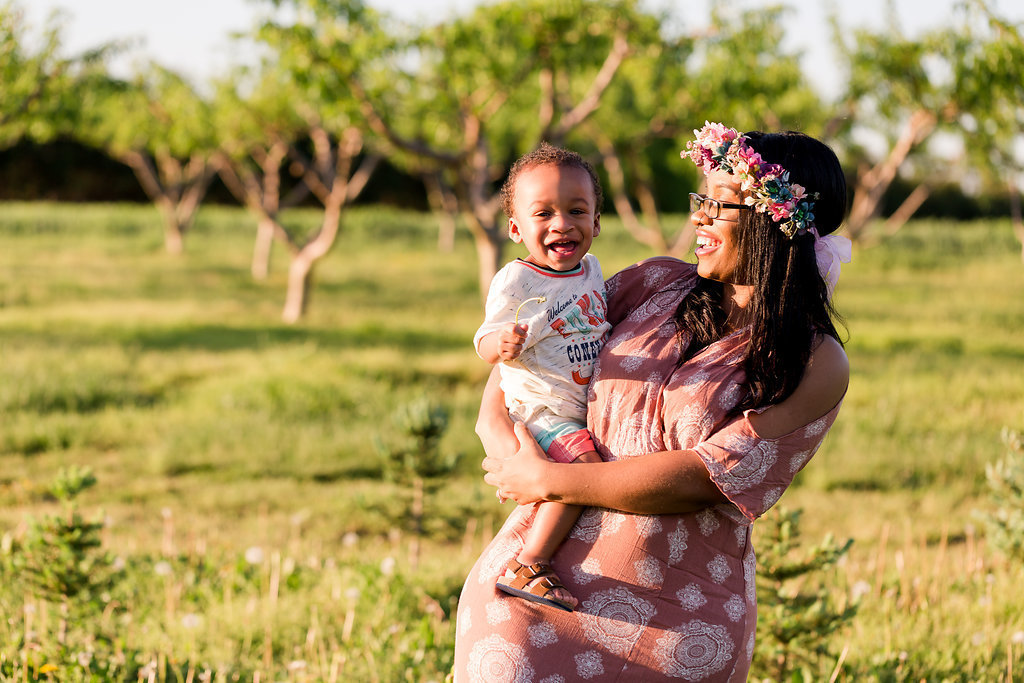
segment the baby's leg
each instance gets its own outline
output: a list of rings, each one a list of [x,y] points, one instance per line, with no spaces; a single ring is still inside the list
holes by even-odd
[[[526,533],[523,548],[516,559],[520,564],[529,565],[540,563],[549,563],[555,552],[567,536],[581,513],[583,507],[553,502],[544,502],[539,505],[534,519]],[[555,588],[553,596],[575,606],[578,602],[565,588]],[[591,452],[577,458],[574,462],[600,462],[600,456],[595,452]]]

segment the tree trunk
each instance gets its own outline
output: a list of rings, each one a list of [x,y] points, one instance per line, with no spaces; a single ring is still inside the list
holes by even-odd
[[[1024,263],[1024,221],[1022,217],[1020,190],[1016,183],[1016,178],[1012,176],[1009,181],[1009,195],[1011,219],[1015,235],[1021,244],[1021,259]]]
[[[293,324],[302,318],[307,306],[309,286],[311,279],[313,266],[315,262],[310,253],[305,248],[293,258],[289,268],[286,297],[281,319],[286,323]]]
[[[849,216],[847,220],[847,231],[851,239],[856,242],[863,238],[869,223],[878,213],[884,194],[895,178],[900,167],[912,150],[927,138],[935,128],[937,121],[936,114],[920,109],[911,116],[900,137],[890,150],[885,159],[870,168],[863,168],[858,174]]]
[[[177,213],[173,202],[170,198],[165,196],[159,199],[156,203],[163,218],[165,251],[169,254],[176,256],[181,255],[184,249],[184,234],[185,230],[178,219]]]
[[[270,216],[262,216],[258,223],[251,267],[251,276],[258,281],[266,280],[269,275],[270,261],[274,239],[277,227],[276,222]]]
[[[895,212],[894,211],[886,221],[884,226],[883,231],[886,236],[890,236],[896,233],[912,216],[927,198],[930,194],[930,188],[926,185],[922,183],[916,187],[904,200]]]
[[[423,173],[421,176],[424,182],[427,193],[428,201],[439,222],[438,241],[438,250],[443,253],[449,253],[453,251],[457,224],[456,219],[458,208],[457,198],[445,184],[439,173]]]
[[[481,231],[474,231],[474,236],[478,258],[478,273],[481,296],[485,300],[490,287],[491,281],[503,264],[503,252],[504,242],[503,235],[499,235],[492,231]]]

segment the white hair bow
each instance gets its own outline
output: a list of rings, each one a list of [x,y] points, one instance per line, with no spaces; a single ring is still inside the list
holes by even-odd
[[[852,257],[852,243],[847,237],[830,234],[823,237],[819,235],[815,228],[810,228],[816,240],[814,246],[816,262],[820,273],[826,284],[829,298],[831,297],[840,275],[841,263],[849,263]]]

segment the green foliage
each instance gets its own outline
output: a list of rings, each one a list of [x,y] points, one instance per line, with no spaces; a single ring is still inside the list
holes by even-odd
[[[26,137],[42,141],[48,140],[61,133],[73,131],[79,115],[79,99],[84,85],[102,80],[103,62],[111,46],[97,46],[88,53],[71,58],[62,55],[63,21],[57,13],[52,14],[45,25],[37,31],[26,22],[20,3],[15,0],[3,0],[0,4],[0,89],[3,93],[0,103],[0,150]]]
[[[108,588],[112,579],[110,568],[112,559],[101,547],[100,533],[104,525],[101,517],[89,522],[83,519],[75,504],[75,497],[96,483],[96,478],[89,468],[72,467],[60,470],[48,490],[62,503],[63,510],[60,514],[47,516],[40,520],[33,519],[11,560],[11,566],[17,579],[46,600],[67,603],[77,611],[92,603],[100,591]]]
[[[757,524],[755,538],[758,556],[757,577],[758,629],[755,654],[752,670],[764,680],[780,681],[803,681],[822,680],[822,675],[835,662],[837,653],[832,651],[832,634],[850,623],[858,610],[855,604],[837,605],[823,571],[834,566],[851,548],[853,538],[838,546],[829,534],[818,545],[806,547],[801,544],[800,521],[802,510],[775,508]]]
[[[1002,435],[1006,453],[1003,457],[987,465],[985,471],[989,494],[989,509],[978,513],[985,525],[989,541],[1010,560],[1018,562],[1024,559],[1024,442],[1020,433],[1004,428]]]
[[[460,454],[443,452],[440,441],[449,427],[449,411],[442,405],[424,395],[400,407],[395,413],[392,420],[395,430],[390,440],[397,443],[387,447],[383,439],[378,441],[378,450],[385,475],[396,481],[409,483],[415,479],[422,479],[429,488],[436,488],[442,478],[449,476],[457,469]]]

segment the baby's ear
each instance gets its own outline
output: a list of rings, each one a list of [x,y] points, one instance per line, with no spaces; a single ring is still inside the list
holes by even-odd
[[[514,218],[509,218],[508,225],[508,235],[511,240],[516,243],[521,243],[523,240],[522,236],[516,223]]]
[[[600,222],[600,213],[595,213],[594,225],[593,232],[593,236],[595,237],[599,235],[601,229]]]

